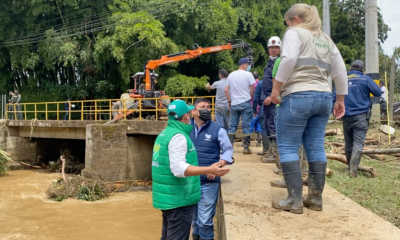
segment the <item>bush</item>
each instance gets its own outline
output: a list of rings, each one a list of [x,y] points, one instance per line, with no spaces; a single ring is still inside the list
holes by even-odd
[[[6,171],[8,171],[10,170],[8,164],[9,166],[9,163],[13,162],[12,158],[11,157],[7,152],[0,150],[0,176],[2,175],[6,175]]]

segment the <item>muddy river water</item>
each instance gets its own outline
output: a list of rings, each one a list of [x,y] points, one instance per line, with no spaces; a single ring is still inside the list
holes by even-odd
[[[0,240],[17,239],[42,240],[63,239],[107,239],[118,240],[127,239],[148,240],[159,239],[161,234],[161,212],[152,207],[151,192],[118,193],[104,200],[93,202],[89,202],[73,199],[69,199],[62,202],[56,202],[46,199],[45,192],[52,179],[59,178],[61,174],[50,174],[44,171],[28,170],[10,171],[8,176],[0,177]]]

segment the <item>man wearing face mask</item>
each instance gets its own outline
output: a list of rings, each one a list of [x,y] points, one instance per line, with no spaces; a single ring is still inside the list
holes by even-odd
[[[249,147],[250,145],[251,128],[250,126],[252,118],[253,113],[252,112],[251,100],[254,96],[255,85],[255,80],[253,76],[250,72],[252,60],[251,62],[248,58],[241,58],[239,61],[239,69],[233,72],[228,76],[226,85],[225,89],[225,93],[229,104],[231,108],[231,122],[229,130],[229,138],[232,145],[234,144],[235,137],[239,122],[240,117],[242,121],[243,138],[244,142],[244,149],[243,154],[251,154],[252,152]]]
[[[206,99],[197,99],[194,104],[192,124],[193,129],[190,135],[190,138],[194,144],[198,157],[198,162],[200,167],[207,167],[216,163],[222,166],[233,163],[232,158],[233,152],[233,148],[229,140],[226,130],[216,123],[211,120],[210,102]],[[214,225],[213,220],[216,210],[216,206],[218,198],[220,185],[220,177],[210,174],[200,175],[201,189],[201,197],[200,201],[195,207],[192,223],[193,231],[193,240],[205,240],[214,239]]]
[[[163,222],[162,227],[162,240],[189,239],[191,223],[196,204],[199,202],[201,194],[200,180],[199,175],[211,174],[217,176],[222,176],[228,173],[230,169],[222,168],[222,164],[218,162],[204,166],[198,166],[198,158],[195,147],[189,136],[191,134],[193,127],[190,123],[190,111],[194,106],[188,106],[183,100],[174,100],[168,107],[168,115],[169,119],[167,128],[159,134],[154,144],[152,161],[153,199],[153,206],[162,211]]]
[[[272,101],[271,95],[273,86],[272,75],[273,70],[276,59],[279,58],[280,52],[281,41],[279,37],[273,36],[268,41],[268,45],[269,59],[267,64],[264,70],[263,80],[261,92],[261,99],[265,99],[263,103],[264,105],[264,115],[265,127],[267,131],[269,138],[270,146],[268,155],[266,157],[262,158],[262,162],[267,163],[275,163],[277,156],[277,144],[275,134],[276,136],[275,119],[276,105]]]

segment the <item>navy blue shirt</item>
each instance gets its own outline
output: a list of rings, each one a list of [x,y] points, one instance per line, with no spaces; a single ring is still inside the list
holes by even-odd
[[[377,84],[373,81],[371,77],[364,75],[362,71],[352,70],[348,72],[348,94],[345,98],[345,113],[344,117],[347,117],[365,113],[368,111],[370,104],[371,99],[369,94],[371,93],[378,98],[381,94],[381,90]],[[334,89],[333,94],[333,100],[335,103],[336,97],[336,92]]]
[[[69,110],[69,103],[67,103],[69,102],[65,103],[65,110]]]
[[[274,60],[269,59],[267,64],[264,70],[262,87],[261,92],[261,99],[264,100],[268,97],[270,97],[272,92],[273,87],[272,78],[272,73],[274,65],[276,59]],[[277,59],[279,57],[278,55]]]

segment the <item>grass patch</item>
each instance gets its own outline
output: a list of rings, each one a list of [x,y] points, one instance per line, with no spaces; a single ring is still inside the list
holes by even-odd
[[[400,160],[398,160],[386,163],[363,158],[360,165],[362,165],[374,168],[377,174],[377,178],[372,178],[366,173],[359,172],[359,177],[355,179],[350,179],[347,174],[347,167],[342,163],[332,160],[328,160],[328,166],[334,173],[334,175],[326,179],[328,184],[354,201],[394,224],[395,226],[400,227]]]

